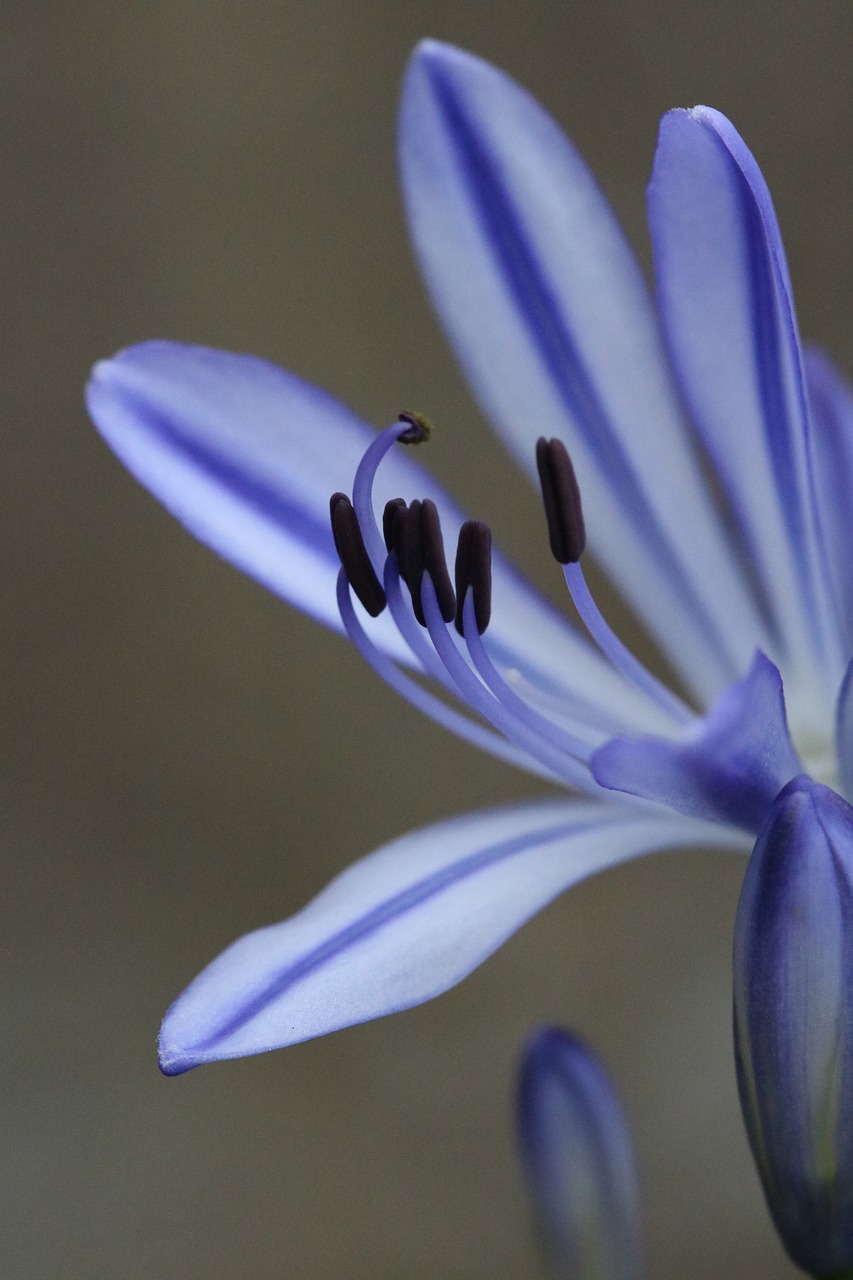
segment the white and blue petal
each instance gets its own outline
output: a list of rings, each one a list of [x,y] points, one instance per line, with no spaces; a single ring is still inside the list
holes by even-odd
[[[87,389],[88,410],[102,435],[128,468],[196,536],[267,587],[326,624],[341,627],[334,593],[339,564],[329,525],[329,498],[335,490],[351,487],[353,473],[372,436],[369,429],[329,394],[255,357],[163,341],[142,343],[96,365]]]
[[[339,566],[329,523],[329,496],[336,490],[350,491],[357,466],[376,433],[330,394],[258,358],[162,341],[134,346],[95,366],[87,391],[88,408],[100,432],[129,469],[192,533],[273,591],[331,627],[342,628],[335,590]],[[640,728],[649,721],[646,700],[632,692],[606,662],[496,553],[493,559],[493,619],[489,635],[497,660],[556,696],[567,696],[574,707],[596,709],[610,720]],[[403,447],[393,450],[382,466],[383,493],[375,496],[378,517],[385,497],[430,498],[437,503],[449,545],[453,547],[464,515]],[[369,626],[372,640],[398,659],[418,665],[386,613]]]
[[[778,792],[802,768],[788,732],[782,683],[778,669],[759,651],[747,675],[724,692],[707,714],[675,741],[651,737],[613,738],[597,750],[591,761],[592,773],[601,786],[659,802],[690,816],[731,823],[757,834]]]
[[[734,943],[734,1026],[738,1081],[745,1122],[771,1212],[791,1258],[812,1275],[832,1275],[853,1266],[853,900],[853,808],[829,788],[803,775],[789,783],[772,807],[748,865],[738,907]]]
[[[827,355],[818,349],[805,349],[805,368],[811,415],[812,462],[817,496],[817,509],[823,533],[838,611],[844,626],[846,653],[853,653],[853,553],[851,549],[851,514],[853,510],[853,389]]]
[[[808,445],[808,415],[798,334],[785,256],[769,192],[755,160],[729,121],[708,107],[672,111],[663,118],[648,196],[657,283],[664,327],[685,398],[719,476],[772,615],[776,635],[768,651],[796,687],[796,704],[788,707],[794,723],[807,729],[826,723],[844,659],[836,615],[827,589],[826,560],[817,522]]]
[[[591,874],[630,858],[659,848],[706,843],[743,847],[738,833],[657,811],[590,802],[548,801],[467,815],[402,837],[349,867],[294,918],[244,936],[212,962],[169,1009],[160,1032],[160,1061],[163,1072],[175,1075],[202,1063],[267,1051],[421,1003],[454,986],[556,895]]]
[[[400,120],[401,175],[412,237],[431,295],[480,402],[524,467],[534,474],[534,446],[539,434],[561,436],[570,447],[586,499],[591,547],[691,686],[705,699],[714,696],[746,667],[755,645],[770,642],[723,533],[679,413],[652,307],[638,266],[590,172],[555,123],[526,93],[495,68],[459,50],[428,41],[417,48],[406,77]]]

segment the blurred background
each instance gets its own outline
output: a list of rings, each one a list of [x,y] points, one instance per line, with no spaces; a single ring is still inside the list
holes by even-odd
[[[661,111],[705,100],[730,114],[760,159],[776,199],[798,293],[801,327],[851,367],[853,10],[848,3],[527,0],[527,4],[353,0],[5,3],[0,10],[0,254],[2,261],[0,584],[5,601],[2,646],[3,1061],[0,1273],[7,1280],[61,1277],[433,1280],[539,1276],[515,1166],[509,1105],[519,1041],[541,1019],[569,1023],[593,1041],[612,1066],[635,1126],[648,1216],[649,1273],[659,1278],[793,1275],[771,1231],[740,1124],[730,1052],[730,939],[742,862],[717,852],[659,856],[605,875],[556,903],[459,988],[423,1008],[262,1058],[208,1067],[168,1082],[157,1073],[154,1042],[163,1010],[206,961],[240,933],[292,913],[348,862],[396,834],[439,817],[530,793],[528,782],[423,723],[363,667],[354,652],[197,545],[119,466],[87,423],[81,393],[90,363],[133,341],[160,335],[262,354],[327,387],[378,425],[413,403],[441,425],[427,461],[547,592],[558,588],[537,502],[493,443],[440,336],[407,248],[395,178],[394,129],[399,82],[411,46],[424,34],[459,43],[507,68],[550,108],[586,154],[645,258],[644,189]]]

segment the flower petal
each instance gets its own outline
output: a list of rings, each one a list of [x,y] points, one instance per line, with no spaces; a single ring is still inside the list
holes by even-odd
[[[746,678],[727,689],[707,714],[678,741],[647,737],[612,739],[591,757],[592,774],[602,786],[660,802],[692,817],[729,822],[757,833],[777,793],[802,768],[788,734],[782,681],[777,668],[759,651]]]
[[[700,841],[731,844],[733,833],[662,814],[591,803],[548,802],[472,814],[406,835],[351,866],[302,911],[285,922],[259,930],[237,941],[202,972],[168,1011],[159,1038],[161,1070],[174,1075],[206,1062],[267,1051],[421,1003],[453,986],[490,955],[519,926],[563,890],[596,871],[656,848]]]
[[[586,502],[592,548],[687,679],[703,696],[711,696],[743,671],[763,633],[762,624],[736,569],[681,421],[653,313],[641,274],[608,206],[579,156],[550,118],[525,92],[493,67],[461,51],[429,41],[417,48],[405,81],[400,127],[401,172],[412,238],[436,306],[481,403],[523,465],[533,475],[535,440],[542,433],[562,436],[572,450]]]
[[[805,367],[811,413],[811,433],[812,459],[817,497],[817,505],[840,615],[844,624],[847,652],[853,652],[853,557],[850,553],[850,526],[853,509],[853,389],[827,355],[818,349],[806,349]]]
[[[803,699],[790,714],[815,726],[825,719],[840,676],[841,657],[837,621],[826,596],[824,559],[816,522],[807,444],[808,425],[798,335],[784,251],[770,196],[756,162],[728,120],[708,107],[673,111],[663,117],[648,198],[658,289],[665,329],[685,395],[740,527],[776,622],[779,637],[774,650],[787,678],[793,667]]]
[[[88,409],[100,432],[135,476],[196,536],[276,593],[328,625],[341,629],[335,593],[339,564],[330,529],[329,498],[333,491],[349,487],[360,457],[373,438],[368,428],[330,396],[264,361],[247,356],[167,342],[148,342],[128,349],[95,366],[87,391]],[[386,622],[384,639],[400,657],[407,652]]]
[[[336,490],[350,491],[357,464],[376,433],[329,394],[256,357],[167,342],[149,342],[128,349],[95,367],[87,390],[88,408],[100,432],[130,470],[196,536],[279,595],[336,630],[342,627],[335,594],[339,565],[329,525],[329,496]],[[568,696],[578,708],[600,708],[619,721],[649,727],[645,700],[632,696],[614,670],[496,553],[493,559],[493,616],[489,634],[498,660],[553,693]],[[385,497],[432,498],[439,508],[449,546],[454,545],[464,515],[402,446],[382,464],[383,495],[377,495],[377,516]],[[372,640],[396,658],[417,665],[387,614],[366,623]]]

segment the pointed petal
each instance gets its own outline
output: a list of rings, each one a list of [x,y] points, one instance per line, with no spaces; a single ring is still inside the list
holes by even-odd
[[[484,960],[527,919],[566,888],[594,872],[652,849],[705,839],[717,843],[731,834],[668,816],[588,803],[543,802],[468,815],[404,836],[350,867],[294,918],[242,937],[205,969],[168,1011],[161,1030],[160,1061],[165,1074],[177,1074],[204,1062],[264,1052],[421,1003],[453,986]]]
[[[368,428],[329,395],[260,359],[168,342],[149,342],[128,349],[95,366],[87,391],[88,410],[100,432],[130,470],[192,533],[268,588],[326,624],[341,629],[335,594],[339,563],[331,534],[328,503],[331,492],[349,487],[359,459],[373,437]],[[385,622],[385,641],[401,655],[406,651]]]
[[[677,665],[703,697],[713,695],[744,670],[763,628],[731,558],[681,421],[653,313],[640,271],[608,206],[579,156],[549,117],[523,90],[494,68],[461,51],[429,41],[417,48],[405,81],[400,128],[400,164],[411,234],[433,299],[480,401],[524,467],[533,475],[535,440],[540,434],[563,436],[573,454],[586,503],[591,546]]]
[[[592,773],[601,785],[666,804],[679,812],[699,818],[728,822],[757,833],[777,793],[802,768],[788,734],[782,681],[777,668],[759,651],[747,676],[725,692],[707,714],[677,742],[656,738],[619,738],[609,741],[592,756]]]
[[[815,517],[807,444],[807,415],[798,335],[784,251],[769,192],[755,160],[729,122],[715,110],[699,107],[667,113],[663,118],[648,199],[659,296],[667,336],[687,400],[741,529],[780,632],[778,649],[786,676],[795,668],[797,687],[804,690],[802,714],[818,724],[840,677],[837,623],[826,599],[824,562]]]
[[[817,506],[840,616],[844,624],[847,652],[853,652],[853,557],[850,553],[850,526],[853,509],[853,389],[827,355],[816,348],[805,351],[805,367],[811,413],[811,448],[817,498]]]
[[[327,393],[257,358],[168,342],[149,342],[126,350],[96,366],[87,390],[88,408],[100,432],[129,469],[198,538],[282,597],[335,629],[342,628],[335,594],[339,564],[331,535],[328,501],[334,490],[350,491],[359,460],[376,433]],[[497,554],[493,560],[494,605],[490,636],[499,660],[555,694],[567,695],[580,707],[600,707],[619,720],[642,725],[647,713],[640,698],[627,697],[623,682],[601,657]],[[386,497],[432,498],[438,506],[450,547],[465,516],[403,448],[394,450],[382,467],[383,494],[377,496],[377,516]],[[369,625],[371,638],[394,657],[412,663],[412,655],[385,613]]]
[[[578,1280],[638,1280],[642,1272],[639,1223],[639,1191],[632,1145],[622,1107],[602,1064],[587,1046],[576,1037],[555,1027],[541,1028],[526,1046],[518,1090],[519,1141],[534,1217],[556,1274]]]

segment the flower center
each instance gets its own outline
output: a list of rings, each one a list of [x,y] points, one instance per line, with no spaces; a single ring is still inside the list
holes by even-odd
[[[379,466],[394,443],[415,444],[427,438],[430,428],[423,415],[407,412],[369,445],[354,477],[353,499],[336,492],[330,502],[332,529],[341,567],[337,597],[345,630],[372,667],[409,700],[442,724],[487,750],[553,780],[596,793],[602,791],[588,767],[593,752],[615,730],[593,714],[558,706],[546,690],[519,683],[512,672],[500,670],[483,637],[491,617],[491,532],[482,521],[466,521],[459,532],[453,585],[448,569],[438,510],[432,501],[392,499],[385,505],[380,529],[374,514],[373,485]],[[570,594],[589,634],[615,668],[668,716],[675,731],[696,721],[695,713],[645,668],[611,630],[595,604],[579,564],[586,543],[579,488],[568,453],[559,441],[542,439],[537,444],[537,459],[551,551],[563,567]],[[373,619],[387,609],[420,670],[466,709],[460,711],[422,684],[380,650],[357,615],[352,594]]]

